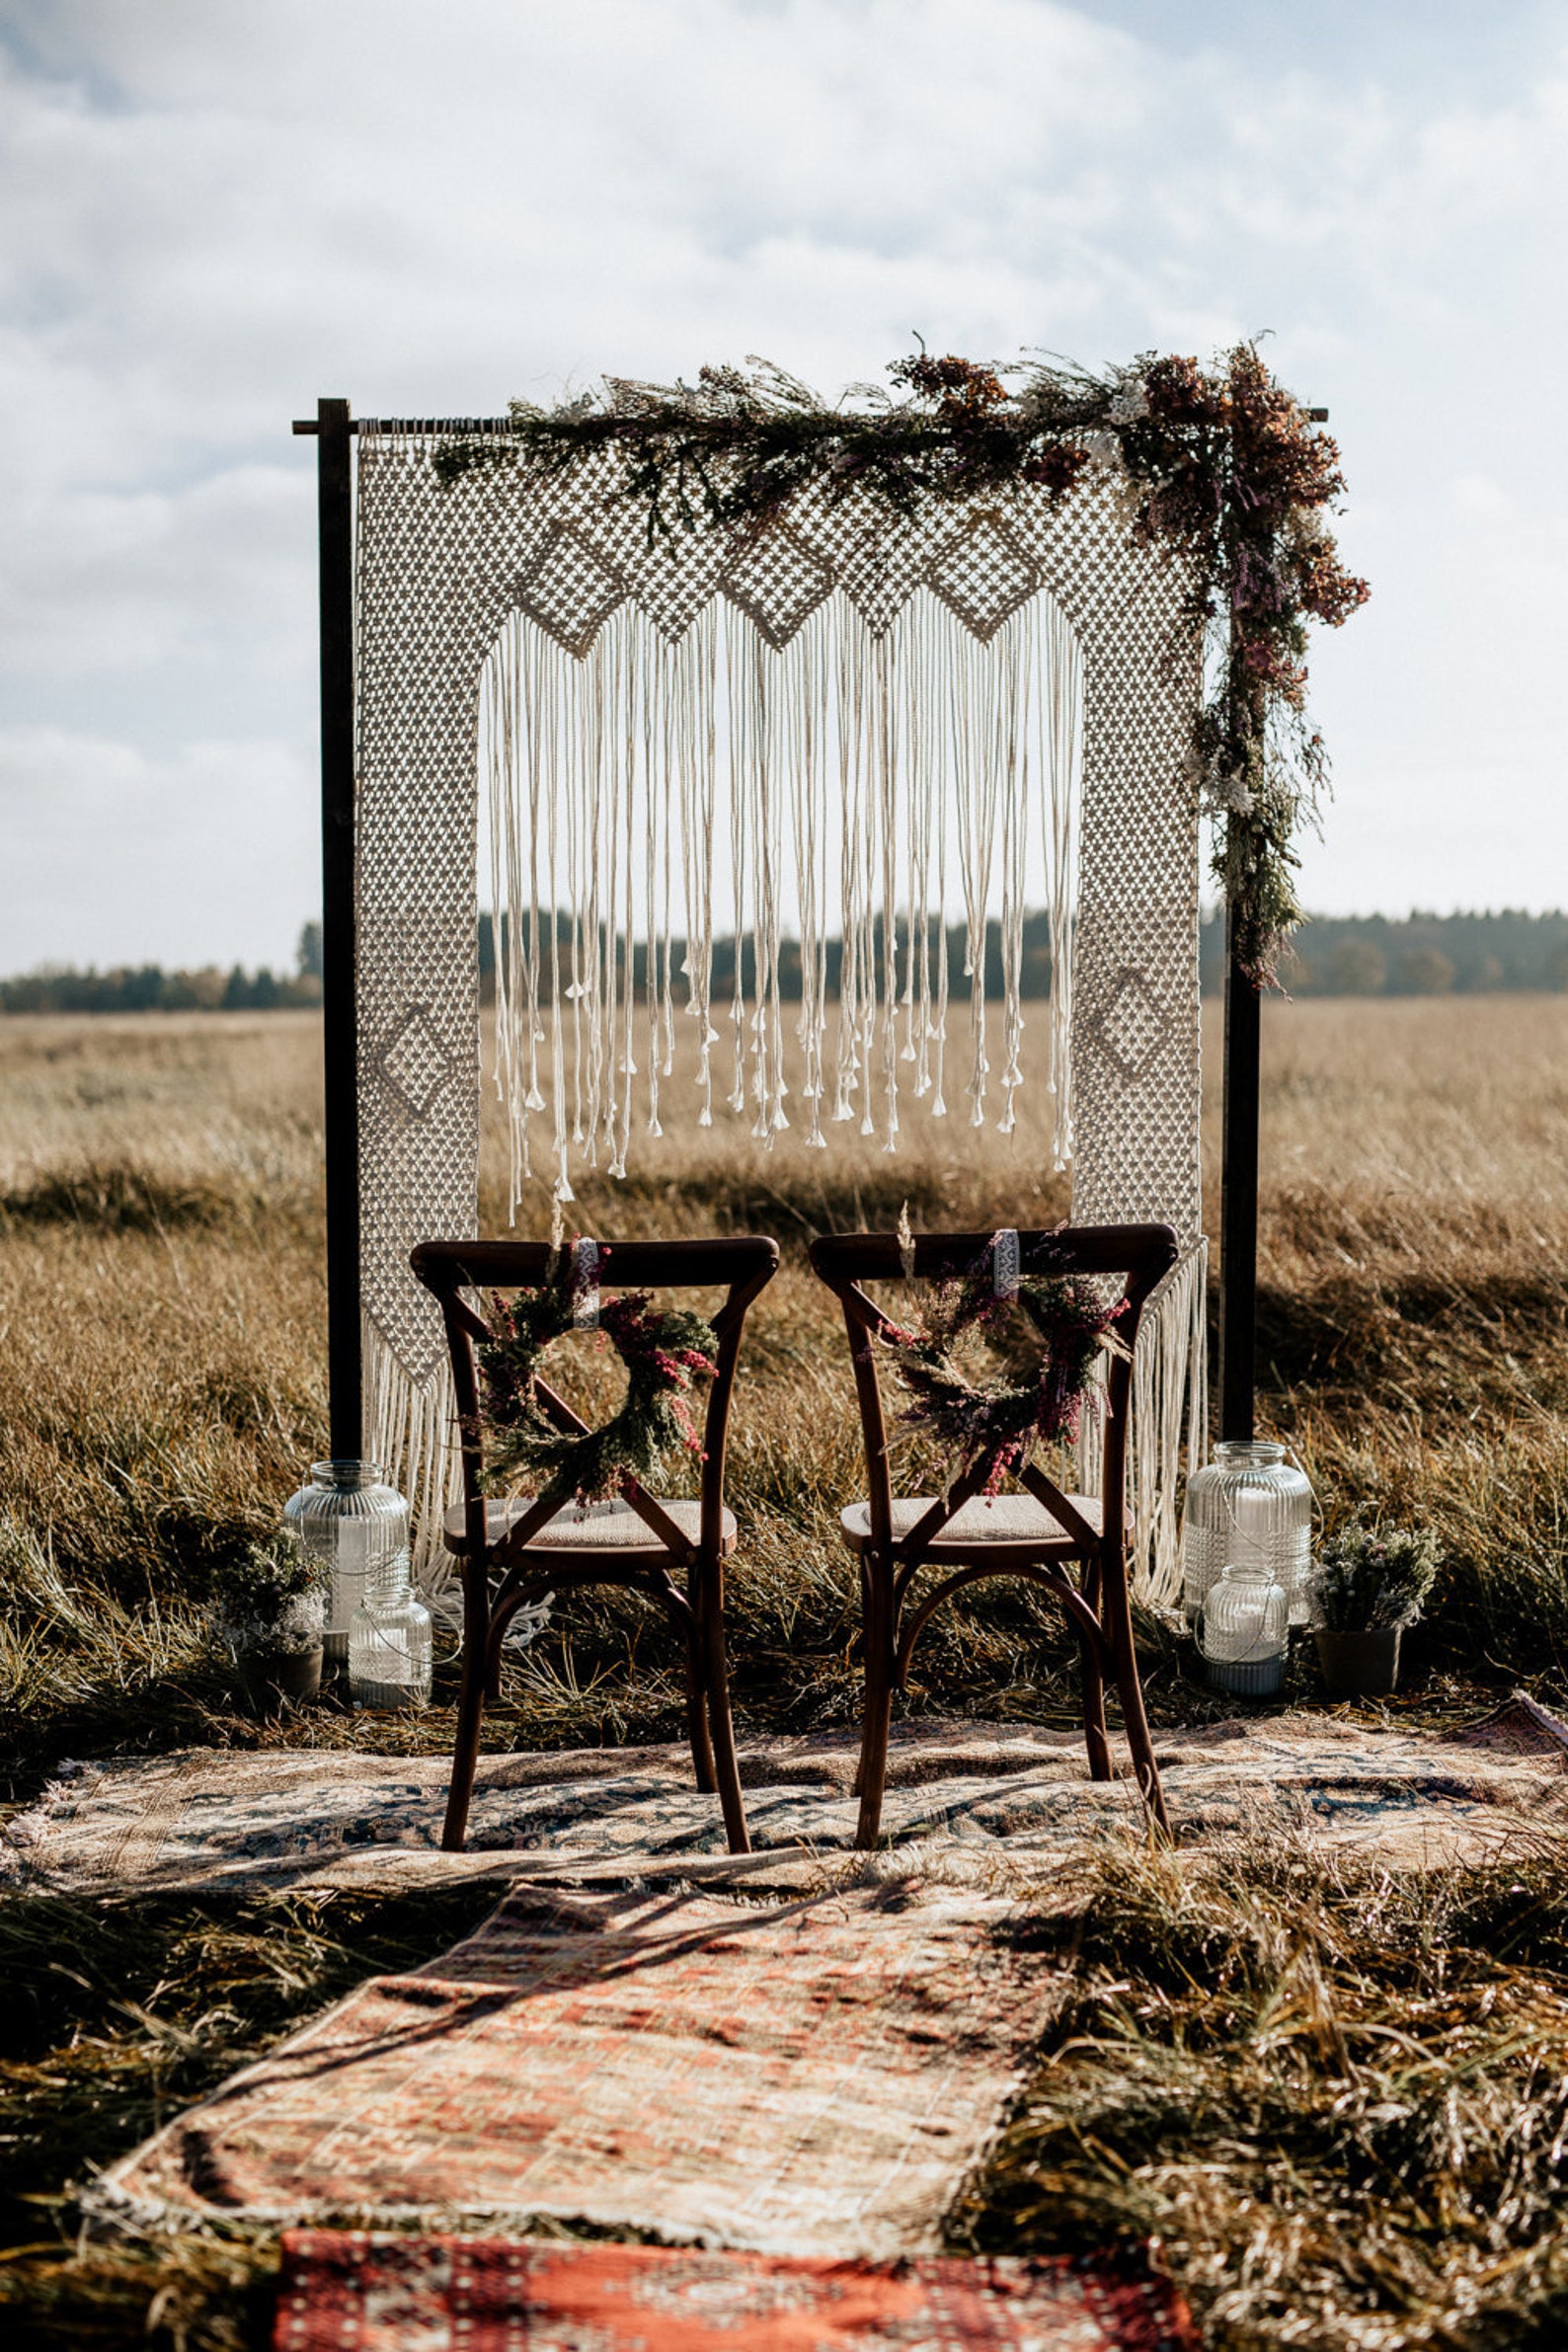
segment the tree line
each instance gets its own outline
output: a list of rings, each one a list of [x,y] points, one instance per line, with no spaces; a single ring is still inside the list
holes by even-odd
[[[1281,981],[1292,996],[1434,995],[1518,990],[1568,991],[1568,913],[1496,912],[1308,920],[1281,965]],[[50,967],[0,982],[0,1013],[271,1010],[319,1004],[321,993],[321,925],[312,921],[302,927],[292,974],[213,966],[169,969],[153,964],[103,970]],[[1023,928],[1023,994],[1038,999],[1050,993],[1051,962],[1047,917],[1027,915]],[[1221,989],[1224,967],[1223,914],[1206,915],[1200,933],[1200,976],[1206,995]],[[494,996],[496,928],[488,912],[480,916],[477,942],[482,997]],[[737,943],[727,937],[714,942],[712,990],[720,1002],[734,987]],[[1004,974],[1000,926],[990,923],[983,948],[986,997],[1001,997]],[[802,982],[800,944],[786,939],[780,953],[780,989],[786,1000],[799,1000]],[[963,976],[966,934],[957,926],[947,933],[952,992],[968,992]],[[837,991],[843,951],[835,939],[826,948],[828,993]],[[742,942],[743,983],[749,992],[756,979],[751,948]],[[564,912],[555,919],[564,960],[570,955],[571,924]],[[646,948],[637,946],[633,960],[635,983],[646,984]],[[677,975],[684,950],[672,942],[672,966]],[[907,942],[900,936],[901,978]],[[930,945],[935,954],[940,936],[933,924]]]
[[[302,927],[292,973],[279,974],[265,966],[249,972],[240,965],[167,969],[159,965],[119,966],[105,969],[46,966],[29,975],[0,980],[0,1013],[118,1013],[152,1011],[207,1011],[268,1010],[320,1004],[321,996],[321,925],[313,921]]]
[[[1568,911],[1534,913],[1508,909],[1446,915],[1416,912],[1406,918],[1311,918],[1299,929],[1280,967],[1281,983],[1292,996],[1436,995],[1503,991],[1560,991],[1568,989]],[[1206,919],[1202,927],[1201,972],[1205,994],[1222,986],[1224,964],[1224,917],[1218,911]]]

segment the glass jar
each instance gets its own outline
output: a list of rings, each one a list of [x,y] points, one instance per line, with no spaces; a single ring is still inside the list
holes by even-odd
[[[351,1620],[349,1639],[350,1697],[355,1707],[390,1709],[422,1706],[429,1701],[431,1684],[431,1614],[413,1592],[406,1551],[381,1564],[367,1577]]]
[[[1269,1440],[1217,1442],[1214,1461],[1195,1473],[1187,1485],[1181,1539],[1185,1610],[1190,1624],[1201,1640],[1201,1622],[1208,1595],[1227,1561],[1264,1567],[1287,1593],[1290,1624],[1304,1625],[1309,1617],[1308,1588],[1314,1493],[1303,1471],[1286,1460],[1284,1445]]]
[[[1202,1644],[1210,1686],[1252,1697],[1278,1692],[1284,1682],[1289,1624],[1289,1600],[1285,1588],[1266,1567],[1248,1562],[1226,1562],[1205,1601]]]
[[[324,1657],[342,1662],[348,1658],[350,1624],[368,1578],[401,1556],[405,1581],[408,1575],[409,1505],[386,1481],[381,1466],[369,1461],[328,1460],[312,1464],[309,1484],[301,1488],[284,1507],[285,1526],[316,1568],[327,1599]]]

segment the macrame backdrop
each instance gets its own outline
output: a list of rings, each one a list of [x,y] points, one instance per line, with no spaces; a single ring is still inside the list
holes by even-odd
[[[1059,506],[1040,494],[900,518],[860,499],[805,494],[764,533],[682,532],[650,548],[643,505],[622,497],[613,456],[540,483],[508,465],[439,487],[424,436],[358,427],[358,1013],[366,1449],[403,1480],[431,1529],[451,1477],[444,1349],[438,1313],[407,1269],[414,1241],[476,1231],[480,1084],[476,934],[481,796],[489,791],[490,891],[498,948],[497,1071],[511,1137],[513,1189],[541,1174],[564,1201],[584,1164],[622,1173],[641,1131],[734,1119],[764,1139],[789,1127],[815,1147],[846,1120],[894,1149],[912,1115],[1011,1128],[1019,1067],[1023,893],[1032,854],[1047,875],[1053,975],[1049,1067],[1058,1164],[1070,1160],[1075,1219],[1171,1221],[1185,1253],[1145,1321],[1137,1360],[1132,1494],[1140,1589],[1157,1601],[1176,1592],[1175,1497],[1182,1440],[1204,1447],[1204,1282],[1199,1142],[1197,788],[1189,767],[1199,659],[1171,559],[1129,541],[1127,484],[1114,461],[1093,465]],[[983,995],[986,913],[999,908],[1005,997],[988,1015]],[[786,931],[800,942],[800,1003],[784,1000],[780,952]],[[736,937],[735,980],[714,1000],[712,942]],[[843,940],[837,996],[827,995],[827,941]],[[956,913],[970,948],[954,969],[946,942]],[[696,1052],[676,1068],[677,1034],[687,1023]]]

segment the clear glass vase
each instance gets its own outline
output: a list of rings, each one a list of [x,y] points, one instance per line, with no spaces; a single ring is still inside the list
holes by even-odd
[[[1181,1537],[1185,1610],[1199,1638],[1207,1599],[1227,1561],[1264,1567],[1287,1593],[1289,1623],[1303,1626],[1309,1617],[1308,1587],[1314,1493],[1304,1472],[1285,1458],[1285,1447],[1275,1441],[1223,1441],[1215,1445],[1214,1461],[1194,1474],[1187,1487]]]
[[[431,1620],[430,1612],[412,1590],[406,1551],[368,1578],[351,1620],[349,1643],[350,1697],[353,1706],[377,1709],[420,1707],[429,1701],[431,1685]]]
[[[409,1503],[386,1481],[379,1463],[353,1460],[328,1460],[312,1464],[310,1479],[284,1506],[285,1526],[315,1567],[328,1600],[323,1651],[327,1660],[347,1660],[351,1620],[368,1580],[401,1558],[405,1582],[408,1576]]]
[[[1286,1589],[1265,1566],[1227,1561],[1206,1597],[1201,1642],[1210,1686],[1254,1697],[1277,1692],[1284,1683],[1289,1629],[1289,1599]]]

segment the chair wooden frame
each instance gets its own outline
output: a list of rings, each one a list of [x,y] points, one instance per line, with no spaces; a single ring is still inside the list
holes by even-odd
[[[606,1584],[635,1592],[664,1611],[685,1644],[688,1730],[699,1791],[718,1793],[731,1851],[750,1851],[734,1743],[724,1626],[724,1557],[734,1540],[726,1535],[723,1494],[730,1413],[745,1312],[776,1271],[779,1250],[771,1238],[602,1242],[604,1278],[616,1289],[727,1287],[726,1301],[711,1321],[719,1346],[705,1416],[698,1533],[690,1537],[636,1478],[627,1477],[621,1499],[650,1531],[652,1545],[617,1561],[614,1547],[534,1541],[563,1509],[560,1497],[532,1497],[519,1517],[493,1534],[482,1479],[482,1409],[476,1351],[488,1328],[462,1294],[470,1290],[535,1288],[545,1280],[553,1254],[544,1242],[428,1241],[411,1254],[412,1269],[440,1303],[451,1359],[463,1478],[462,1536],[446,1538],[460,1565],[463,1606],[463,1660],[452,1775],[441,1843],[450,1851],[463,1848],[486,1700],[498,1694],[502,1642],[516,1609],[553,1593]],[[564,1432],[581,1433],[588,1427],[541,1378],[536,1387],[546,1415]]]
[[[956,1480],[902,1532],[896,1535],[887,1434],[875,1347],[896,1329],[861,1285],[907,1278],[899,1235],[878,1233],[822,1237],[810,1246],[813,1269],[840,1299],[852,1361],[867,1462],[866,1533],[851,1532],[852,1511],[843,1515],[844,1539],[860,1560],[866,1670],[856,1845],[872,1846],[880,1827],[894,1692],[905,1686],[914,1645],[936,1609],[957,1592],[983,1579],[1013,1575],[1037,1585],[1058,1603],[1079,1636],[1082,1662],[1082,1711],[1091,1777],[1104,1781],[1114,1777],[1103,1697],[1107,1678],[1116,1685],[1136,1776],[1149,1813],[1163,1833],[1169,1825],[1145,1714],[1134,1641],[1127,1569],[1126,1467],[1133,1368],[1122,1354],[1111,1355],[1105,1384],[1099,1528],[1035,1463],[1025,1464],[1015,1482],[1046,1510],[1060,1534],[972,1542],[942,1531],[986,1486],[985,1466]],[[1129,1307],[1116,1328],[1131,1352],[1143,1306],[1179,1255],[1175,1231],[1163,1223],[1068,1227],[1019,1232],[1023,1271],[1043,1261],[1050,1272],[1126,1277]],[[912,1271],[914,1280],[951,1279],[969,1272],[990,1243],[987,1233],[915,1234]],[[927,1567],[949,1571],[915,1603],[912,1588]]]

